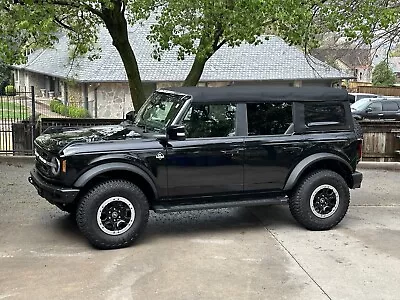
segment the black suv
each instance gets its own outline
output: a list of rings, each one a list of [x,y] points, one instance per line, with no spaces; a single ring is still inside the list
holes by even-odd
[[[63,210],[75,214],[79,228],[94,246],[104,249],[123,247],[132,243],[145,228],[150,210],[163,213],[173,211],[289,203],[291,213],[298,222],[310,230],[327,230],[338,224],[346,214],[350,199],[349,189],[360,188],[363,175],[355,170],[360,159],[362,142],[356,135],[347,92],[339,89],[314,87],[306,88],[236,87],[218,88],[176,88],[154,92],[135,116],[119,125],[70,130],[57,128],[38,137],[35,142],[36,165],[29,178],[40,195]]]
[[[351,105],[351,110],[353,115],[356,120],[369,119],[385,119],[400,120],[400,98],[365,98],[358,101]]]

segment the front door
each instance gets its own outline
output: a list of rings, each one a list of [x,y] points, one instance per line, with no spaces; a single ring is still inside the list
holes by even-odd
[[[244,138],[235,135],[236,104],[193,104],[184,118],[183,123],[186,128],[187,139],[183,141],[169,141],[167,152],[168,192],[169,198],[183,197],[188,198],[220,195],[225,196],[242,193],[243,187]]]

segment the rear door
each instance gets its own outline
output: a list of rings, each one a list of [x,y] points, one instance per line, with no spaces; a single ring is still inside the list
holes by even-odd
[[[397,103],[393,101],[384,101],[382,104],[382,109],[383,117],[381,118],[388,119],[397,119],[397,116],[399,111],[399,107]]]
[[[292,104],[283,102],[277,103],[266,102],[264,103],[247,103],[248,135],[245,139],[244,189],[248,193],[258,193],[264,191],[278,190],[282,189],[285,183],[286,179],[294,164],[301,155],[304,147],[301,136],[293,135],[294,127],[292,113]]]

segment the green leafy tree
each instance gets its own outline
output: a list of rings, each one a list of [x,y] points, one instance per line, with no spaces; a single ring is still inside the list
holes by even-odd
[[[7,81],[10,79],[10,71],[9,67],[0,60],[0,84],[1,86],[2,82]]]
[[[361,40],[366,43],[371,43],[374,36],[374,30],[387,28],[396,21],[397,11],[389,8],[387,1],[365,0],[339,0],[325,1],[302,0],[169,0],[157,16],[157,23],[152,28],[150,40],[156,44],[155,57],[162,60],[162,52],[174,48],[178,48],[178,59],[184,59],[187,54],[195,56],[192,67],[183,85],[192,86],[198,83],[207,61],[224,45],[232,47],[237,46],[244,42],[255,44],[261,43],[265,34],[274,34],[281,37],[290,44],[301,46],[305,52],[319,45],[320,35],[329,32],[334,32],[351,40]]]
[[[18,1],[0,0],[0,55],[0,59],[12,63],[24,61],[26,50],[30,49],[51,47],[58,39],[60,32],[68,34],[73,57],[90,53],[97,53],[96,44],[99,25],[105,25],[112,38],[112,42],[121,56],[127,76],[134,108],[138,110],[144,101],[144,93],[136,58],[128,39],[128,23],[136,23],[135,15],[141,12],[140,8],[136,6],[135,1],[121,0],[87,0],[83,1],[77,0],[22,0]]]
[[[387,61],[381,61],[374,69],[372,75],[372,82],[374,86],[388,86],[393,85],[396,81],[396,77],[395,75],[388,64]]]
[[[144,101],[144,93],[136,58],[128,39],[128,24],[136,24],[138,20],[148,18],[152,12],[157,16],[157,22],[153,27],[149,37],[156,45],[155,57],[160,58],[164,51],[178,46],[180,60],[189,54],[196,56],[193,65],[185,81],[185,85],[195,85],[199,80],[207,62],[224,44],[233,47],[245,42],[252,44],[260,43],[264,34],[277,34],[291,44],[300,45],[306,50],[318,44],[318,35],[325,32],[337,32],[352,39],[361,39],[369,43],[373,38],[375,30],[383,30],[393,27],[399,19],[398,7],[394,6],[390,0],[333,0],[329,1],[309,0],[12,0],[0,0],[0,58],[9,63],[24,62],[26,50],[52,46],[58,39],[60,32],[68,34],[73,57],[88,54],[92,58],[96,58],[96,44],[99,25],[105,26],[112,37],[112,43],[119,53],[123,62],[129,83],[133,105],[137,111]]]

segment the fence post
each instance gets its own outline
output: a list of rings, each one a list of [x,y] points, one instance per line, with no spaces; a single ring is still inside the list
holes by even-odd
[[[34,86],[31,86],[31,93],[32,109],[31,126],[31,138],[32,150],[32,154],[34,154],[34,149],[35,131],[36,118],[35,103],[35,97]]]

